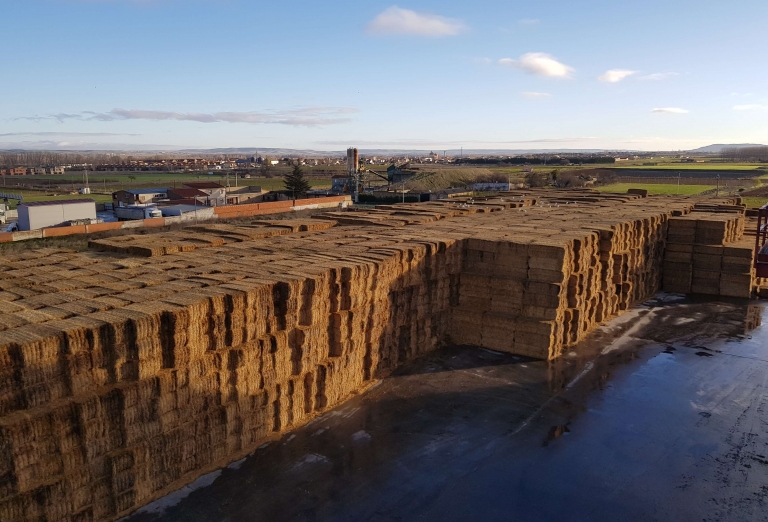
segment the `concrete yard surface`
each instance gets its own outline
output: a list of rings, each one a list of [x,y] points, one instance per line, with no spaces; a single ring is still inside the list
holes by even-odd
[[[661,293],[592,333],[563,358],[548,362],[471,347],[445,347],[410,362],[359,395],[243,459],[137,511],[127,521],[356,521],[537,520],[610,521],[768,520],[768,327],[761,325],[765,306],[744,300],[702,300]]]

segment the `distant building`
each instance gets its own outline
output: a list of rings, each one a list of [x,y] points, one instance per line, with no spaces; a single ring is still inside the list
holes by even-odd
[[[159,207],[163,217],[171,217],[175,216],[184,217],[190,217],[194,216],[198,219],[208,219],[214,217],[214,209],[209,207],[204,207],[186,204],[179,204],[175,205]]]
[[[135,189],[117,191],[111,195],[115,207],[122,207],[147,204],[155,202],[162,199],[167,199],[167,193],[169,189],[165,188]]]
[[[390,183],[401,183],[409,179],[414,176],[417,172],[409,169],[410,163],[404,163],[406,164],[399,165],[391,164],[387,169],[387,178]]]
[[[511,185],[507,182],[492,182],[488,183],[474,183],[471,190],[480,192],[491,191],[506,191],[511,190]]]
[[[255,157],[251,157],[249,158],[243,159],[239,159],[235,160],[235,167],[238,168],[248,168],[254,166],[257,162],[256,158]]]
[[[352,187],[353,183],[353,177],[346,175],[333,175],[331,180],[332,184],[332,192],[336,193],[340,193],[351,192]]]
[[[222,206],[228,204],[226,188],[219,183],[211,182],[188,182],[183,185],[191,189],[196,189],[207,195],[208,205],[213,206]],[[231,202],[236,203],[236,198],[233,198]]]
[[[53,166],[55,167],[50,167],[46,168],[46,174],[55,175],[61,175],[65,174],[65,168],[61,166]]]
[[[64,225],[72,221],[89,220],[96,221],[96,205],[93,199],[77,199],[75,200],[66,200],[22,203],[17,206],[19,230],[25,231],[30,230],[36,230],[49,227]]]
[[[177,189],[170,189],[167,193],[168,199],[174,202],[180,200],[189,201],[193,203],[193,205],[196,200],[198,205],[208,205],[208,199],[209,197],[207,193],[195,188],[181,188]]]

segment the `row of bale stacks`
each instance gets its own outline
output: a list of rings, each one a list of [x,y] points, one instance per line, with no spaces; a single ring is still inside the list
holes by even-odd
[[[453,309],[451,339],[456,343],[469,344],[541,358],[555,358],[562,354],[563,349],[576,343],[597,326],[628,309],[631,305],[652,295],[659,289],[668,217],[674,212],[681,213],[691,210],[692,204],[680,203],[670,211],[668,201],[641,201],[636,197],[626,197],[618,207],[615,200],[593,195],[588,207],[563,200],[564,205],[540,203],[536,214],[525,211],[479,218],[479,222],[487,221],[491,226],[467,241],[457,308]],[[514,233],[505,238],[500,224],[509,226]]]
[[[235,242],[249,241],[298,232],[323,230],[336,226],[336,222],[332,220],[320,221],[298,220],[260,220],[244,226],[238,226],[223,224],[208,224],[191,226],[177,232],[167,232],[156,234],[119,236],[89,241],[89,247],[97,251],[120,253],[144,257],[153,257],[182,252],[189,252],[203,248],[216,247]]]
[[[411,358],[436,348],[447,325],[451,295],[455,294],[462,260],[454,239],[382,238],[355,229],[329,230],[207,247],[203,253],[161,250],[154,256],[91,252],[72,255],[72,263],[84,267],[58,274],[63,292],[34,277],[46,260],[38,258],[29,269],[11,270],[0,284],[19,309],[36,307],[39,322],[0,331],[4,390],[0,426],[0,492],[0,520],[109,520],[125,514],[157,496],[247,452],[270,437],[297,426],[363,388],[375,376],[381,376]],[[40,298],[84,289],[88,282],[94,301],[108,295],[113,308],[82,308],[79,314],[53,313],[70,302],[70,295],[48,300]],[[179,240],[175,233],[153,237],[154,242]]]
[[[567,238],[551,241],[530,236],[517,238],[513,241],[499,241],[480,237],[467,240],[460,283],[458,304],[452,311],[450,336],[453,343],[473,345],[540,358],[554,358],[561,352],[566,329],[570,328],[573,320],[568,309],[567,294],[568,277],[577,261],[576,242],[584,239]]]
[[[670,220],[665,256],[663,289],[668,292],[747,298],[752,297],[754,276],[754,238],[744,237],[745,223],[743,207],[731,208],[724,206],[718,209],[711,206],[702,211],[696,210],[685,216],[675,217]]]

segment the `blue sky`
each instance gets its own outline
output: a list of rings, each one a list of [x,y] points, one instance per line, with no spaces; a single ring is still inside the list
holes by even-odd
[[[0,0],[3,36],[0,40],[0,147],[95,148],[279,147],[339,150],[347,147],[415,149],[471,149],[596,148],[662,150],[686,149],[713,143],[768,143],[768,45],[765,40],[768,4],[765,0],[656,0],[421,1],[254,2],[239,0]]]

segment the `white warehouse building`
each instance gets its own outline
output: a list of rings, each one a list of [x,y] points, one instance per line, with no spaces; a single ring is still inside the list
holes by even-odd
[[[36,202],[23,203],[18,205],[18,225],[20,231],[35,230],[65,224],[70,221],[90,219],[96,221],[96,208],[95,201],[91,199],[77,199],[75,200],[67,200]]]

